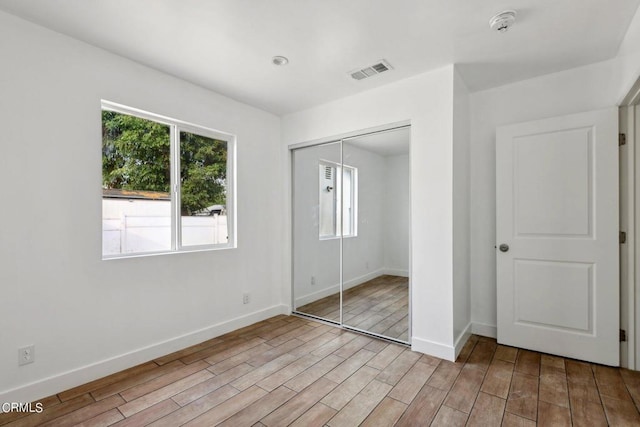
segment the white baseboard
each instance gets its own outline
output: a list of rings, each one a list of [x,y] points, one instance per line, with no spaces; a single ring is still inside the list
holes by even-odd
[[[226,321],[127,353],[87,365],[9,390],[0,391],[0,402],[31,402],[69,389],[171,353],[266,319],[281,314],[288,314],[291,308],[286,305],[276,305],[271,307]]]
[[[497,338],[497,326],[493,325],[483,324],[485,323],[472,322],[471,332],[474,334],[487,337],[493,338]]]
[[[456,360],[463,347],[472,334],[472,323],[470,322],[459,335],[456,339],[454,344],[455,350],[455,354]]]
[[[382,270],[383,274],[395,276],[404,277],[409,277],[409,271],[407,270],[401,269],[385,268]]]
[[[349,289],[385,274],[383,269],[379,269],[355,278],[345,281],[343,285],[343,289]]]
[[[456,349],[452,346],[427,340],[419,338],[414,336],[411,340],[411,350],[419,352],[443,359],[451,361],[455,361],[456,355]]]
[[[299,307],[332,295],[338,293],[340,289],[339,285],[332,285],[332,286],[320,290],[297,298],[295,300],[295,307]]]
[[[412,337],[411,342],[411,350],[419,352],[450,361],[454,362],[460,353],[464,345],[472,334],[472,323],[469,323],[455,340],[454,346],[435,342],[415,337]]]

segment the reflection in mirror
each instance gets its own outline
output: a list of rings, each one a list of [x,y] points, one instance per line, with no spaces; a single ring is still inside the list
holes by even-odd
[[[343,140],[343,204],[351,206],[352,210],[344,215],[348,218],[354,214],[354,226],[351,230],[344,229],[343,250],[343,325],[401,341],[409,342],[409,220],[410,216],[409,157],[410,128],[406,128]]]
[[[292,151],[293,209],[293,302],[295,311],[340,324],[340,238],[344,228],[341,218],[343,209],[342,192],[341,143],[337,142],[328,144],[299,149]]]
[[[409,290],[409,217],[410,199],[409,176],[409,153],[410,131],[408,127],[356,137],[333,143],[297,149],[292,152],[293,194],[293,299],[294,311],[407,343],[410,335]]]

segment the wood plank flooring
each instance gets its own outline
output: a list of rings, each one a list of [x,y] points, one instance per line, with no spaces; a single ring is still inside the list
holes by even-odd
[[[472,335],[455,363],[414,352],[405,347],[297,317],[278,316],[211,340],[41,400],[44,410],[41,414],[8,413],[0,415],[0,425],[7,426],[216,426],[428,426],[544,426],[640,426],[640,372],[611,368],[499,345],[492,339]]]
[[[408,278],[399,276],[383,275],[346,290],[343,294],[343,320],[346,325],[378,334],[403,341],[408,342],[408,328],[409,324],[408,311]],[[298,312],[312,315],[336,322],[340,322],[340,298],[338,293],[329,296],[297,308]]]

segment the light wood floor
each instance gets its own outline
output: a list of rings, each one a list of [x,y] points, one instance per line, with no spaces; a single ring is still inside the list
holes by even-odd
[[[32,415],[0,414],[0,425],[19,426],[49,425],[54,426],[82,425],[87,426],[143,426],[213,425],[236,426],[417,426],[438,425],[505,426],[551,425],[558,426],[640,425],[640,373],[585,363],[499,345],[492,339],[474,336],[466,343],[457,362],[452,363],[411,351],[407,348],[297,317],[278,316],[206,342],[42,400],[44,412]]]
[[[343,295],[344,302],[343,315],[344,324],[388,337],[408,342],[408,278],[388,275],[383,275],[354,287],[346,290]],[[337,293],[297,308],[298,312],[314,315],[335,322],[340,322],[340,312],[339,307],[340,301],[339,294]]]

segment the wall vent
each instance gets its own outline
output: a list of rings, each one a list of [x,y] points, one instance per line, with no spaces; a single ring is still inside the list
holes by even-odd
[[[330,166],[325,166],[325,179],[330,180],[332,179],[332,172],[333,168]]]
[[[379,62],[370,66],[360,69],[354,70],[349,73],[352,78],[356,80],[362,80],[366,78],[371,77],[376,75],[388,71],[394,68],[385,60],[380,60]]]

